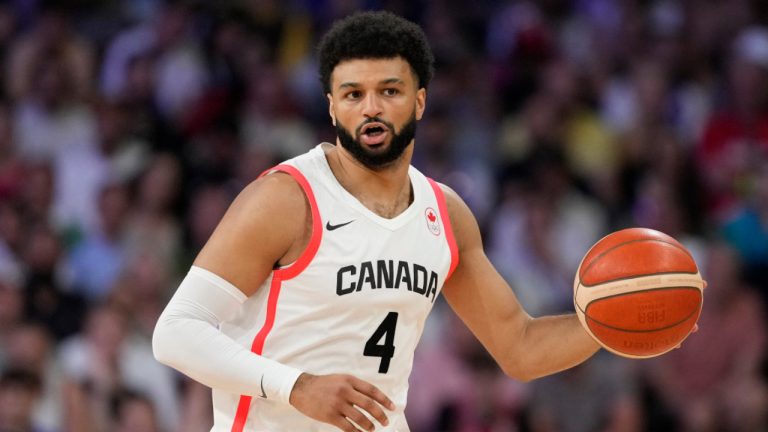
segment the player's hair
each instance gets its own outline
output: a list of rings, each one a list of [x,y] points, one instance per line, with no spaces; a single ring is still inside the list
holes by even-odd
[[[321,40],[319,47],[319,71],[324,93],[331,93],[331,75],[334,68],[342,61],[353,59],[381,59],[401,57],[407,61],[418,79],[418,88],[426,88],[433,75],[434,66],[434,58],[424,33],[419,26],[405,19],[386,11],[356,13],[336,22]]]

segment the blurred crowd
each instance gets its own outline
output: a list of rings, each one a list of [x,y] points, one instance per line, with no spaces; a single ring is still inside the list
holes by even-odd
[[[473,0],[470,5],[460,0],[168,0],[10,0],[0,5],[0,264],[0,432],[144,432],[209,431],[211,424],[210,390],[155,362],[149,342],[155,321],[196,255],[239,190],[270,165],[335,138],[316,71],[316,43],[334,20],[360,9],[389,9],[422,25],[438,60],[423,122],[419,122],[414,164],[426,174],[453,187],[467,201],[480,222],[489,256],[532,316],[572,311],[572,279],[582,256],[597,239],[614,230],[635,225],[659,229],[682,241],[695,257],[708,284],[700,328],[679,350],[652,360],[631,361],[602,352],[577,368],[526,384],[507,379],[442,301],[435,305],[414,363],[408,414],[413,432],[768,431],[768,357],[766,349],[768,274],[768,3],[761,0]]]

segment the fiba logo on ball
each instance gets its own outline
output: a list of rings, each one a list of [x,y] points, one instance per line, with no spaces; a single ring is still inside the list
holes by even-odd
[[[429,207],[425,210],[425,217],[429,231],[436,236],[440,234],[441,230],[437,213],[433,208]]]

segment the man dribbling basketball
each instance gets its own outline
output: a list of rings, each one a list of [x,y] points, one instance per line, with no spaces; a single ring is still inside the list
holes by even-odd
[[[525,381],[572,367],[590,357],[599,347],[573,315],[532,318],[521,308],[514,294],[484,254],[477,222],[466,205],[453,191],[427,178],[411,166],[416,125],[424,113],[433,57],[422,31],[415,25],[387,12],[356,14],[335,24],[320,46],[320,74],[338,136],[336,145],[326,143],[278,166],[244,189],[226,214],[160,318],[153,339],[155,355],[161,361],[213,388],[214,431],[244,431],[409,430],[404,415],[413,353],[435,299],[442,291],[447,301],[509,376]]]

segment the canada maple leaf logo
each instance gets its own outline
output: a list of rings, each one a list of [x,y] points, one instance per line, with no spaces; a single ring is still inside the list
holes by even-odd
[[[439,235],[441,231],[440,228],[440,224],[436,221],[438,221],[438,217],[434,209],[429,206],[425,211],[425,215],[427,227],[431,233],[435,235]]]

